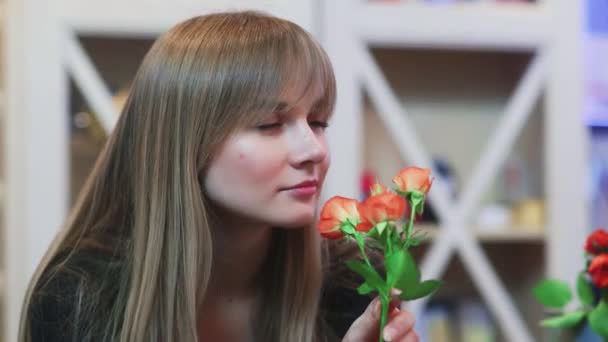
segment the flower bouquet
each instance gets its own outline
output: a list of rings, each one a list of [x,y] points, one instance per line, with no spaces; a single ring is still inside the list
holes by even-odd
[[[534,288],[533,292],[538,301],[546,307],[559,310],[559,314],[542,321],[541,325],[552,328],[569,329],[577,329],[583,326],[587,322],[592,330],[604,340],[608,342],[608,231],[599,228],[587,238],[585,249],[585,269],[579,273],[576,283],[576,291],[582,305],[574,311],[565,312],[564,308],[571,301],[573,296],[568,284],[562,281],[553,279],[544,280]]]
[[[418,246],[423,239],[413,233],[413,226],[416,216],[423,214],[425,198],[432,185],[430,170],[416,167],[407,167],[399,172],[393,179],[396,188],[390,190],[376,182],[370,190],[372,194],[361,203],[354,199],[337,196],[330,198],[324,205],[321,211],[318,226],[319,234],[328,239],[351,239],[357,243],[360,251],[361,260],[346,260],[347,267],[361,276],[364,281],[357,290],[362,296],[377,292],[381,305],[380,336],[379,341],[383,342],[382,331],[386,324],[392,289],[400,290],[399,298],[404,301],[412,300],[430,295],[438,289],[441,283],[436,280],[421,281],[421,274],[409,250],[410,247]],[[367,247],[380,251],[383,256],[384,270],[377,270],[370,261],[366,252]]]

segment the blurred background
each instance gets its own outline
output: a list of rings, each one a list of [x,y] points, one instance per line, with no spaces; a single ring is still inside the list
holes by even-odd
[[[430,239],[415,252],[425,278],[441,277],[446,283],[430,300],[417,300],[408,306],[417,316],[422,341],[555,341],[556,335],[537,324],[546,314],[532,296],[532,286],[547,275],[573,282],[584,265],[582,245],[587,234],[597,227],[608,227],[608,0],[376,0],[249,0],[129,0],[0,0],[2,40],[0,95],[0,133],[1,139],[0,205],[0,330],[4,341],[15,341],[21,302],[29,277],[63,221],[115,122],[140,61],[160,33],[187,17],[224,9],[257,9],[290,19],[313,33],[324,45],[334,64],[338,82],[338,104],[329,134],[333,160],[324,196],[336,194],[362,198],[371,178],[386,183],[404,164],[432,167],[437,178],[422,222],[418,225]],[[564,340],[596,341],[590,333],[560,338]]]

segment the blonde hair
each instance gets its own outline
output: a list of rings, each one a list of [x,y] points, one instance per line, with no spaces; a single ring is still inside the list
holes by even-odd
[[[331,112],[335,101],[335,80],[329,60],[319,44],[304,30],[291,22],[256,12],[229,12],[196,17],[179,24],[159,38],[145,57],[133,83],[129,97],[116,126],[99,157],[63,229],[47,252],[30,283],[21,318],[20,341],[31,341],[32,307],[58,276],[68,274],[75,280],[74,300],[70,302],[71,322],[83,322],[73,339],[80,340],[136,342],[151,341],[195,341],[197,337],[197,310],[205,295],[211,272],[213,245],[209,221],[209,203],[202,190],[201,179],[215,152],[229,134],[239,127],[250,123],[272,110],[287,87],[297,85],[303,96],[311,86],[321,85],[325,90],[320,110]],[[322,266],[320,245],[314,229],[278,230],[273,233],[273,248],[265,269],[263,301],[265,310],[260,310],[256,324],[259,341],[314,341],[318,336],[318,302],[322,281]],[[77,261],[86,251],[94,251],[109,257]]]

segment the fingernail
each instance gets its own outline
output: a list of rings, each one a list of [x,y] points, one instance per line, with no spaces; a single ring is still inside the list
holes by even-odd
[[[396,296],[398,296],[402,294],[402,290],[393,288],[391,291],[392,294]]]
[[[388,327],[384,329],[383,335],[383,339],[388,342],[392,341],[394,333],[395,333],[393,329]]]

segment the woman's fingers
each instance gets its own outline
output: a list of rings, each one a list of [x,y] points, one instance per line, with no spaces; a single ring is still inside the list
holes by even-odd
[[[417,334],[413,331],[414,323],[414,319],[411,313],[399,309],[401,302],[398,298],[399,291],[391,291],[391,299],[388,312],[388,321],[383,332],[384,337],[386,341],[397,342],[418,342]],[[376,297],[368,306],[363,314],[355,320],[347,332],[343,340],[350,342],[377,341],[379,333],[379,327],[381,312],[381,305],[380,300]]]
[[[391,314],[390,320],[383,330],[383,336],[386,341],[402,341],[404,340],[409,342],[410,339],[414,339],[411,341],[416,341],[417,337],[413,329],[415,321],[413,315],[407,311],[396,311]]]
[[[394,341],[396,342],[419,342],[420,340],[416,332],[412,330],[411,332],[399,340]]]
[[[399,310],[402,302],[400,299],[396,298],[397,299],[392,299],[390,303],[389,304],[389,308],[388,312],[391,313],[392,313],[394,309],[395,309]]]

